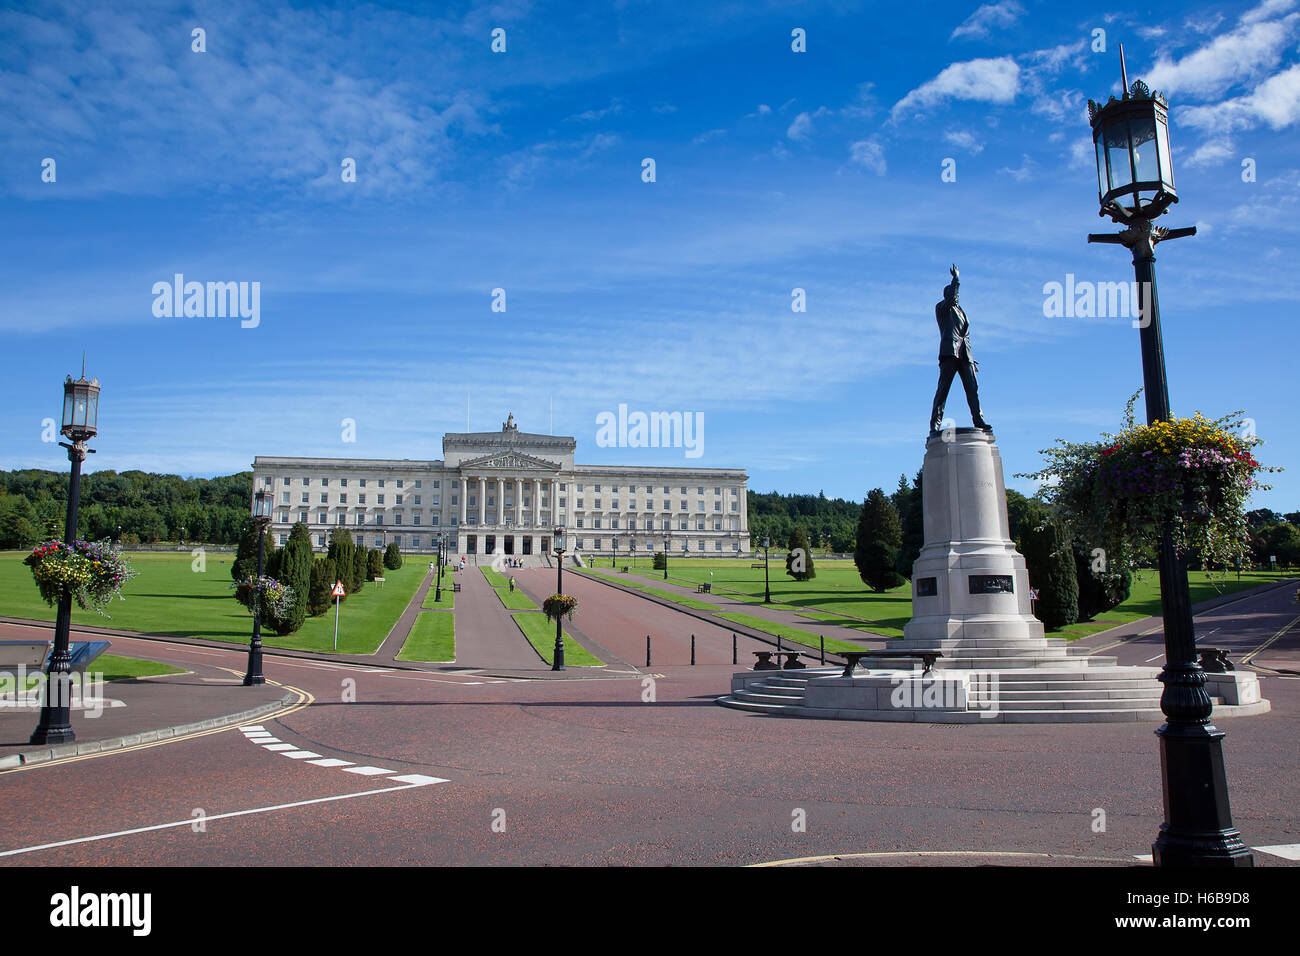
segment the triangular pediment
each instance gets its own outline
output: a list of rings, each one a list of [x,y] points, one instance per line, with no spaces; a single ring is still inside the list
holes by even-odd
[[[536,470],[559,473],[560,464],[512,450],[503,450],[463,461],[459,465],[460,471],[481,469],[488,470]]]

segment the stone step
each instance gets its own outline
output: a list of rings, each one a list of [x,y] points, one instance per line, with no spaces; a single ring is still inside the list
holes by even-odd
[[[782,706],[800,703],[803,699],[802,695],[795,696],[780,694],[773,694],[749,689],[734,692],[731,696],[735,699],[748,703],[758,703],[768,705]]]
[[[1138,691],[1154,693],[1158,696],[1164,688],[1157,682],[1143,679],[1131,680],[1122,679],[1106,680],[1012,681],[1000,679],[998,685],[998,693],[1016,695],[1042,693],[1099,693],[1103,690],[1110,691]],[[979,692],[983,692],[987,688],[991,690],[991,682],[978,682]],[[976,692],[973,685],[972,691]]]
[[[1022,657],[983,657],[952,659],[940,658],[935,663],[935,669],[990,670],[1013,669],[1031,669],[1056,667],[1082,670],[1091,667],[1104,667],[1115,666],[1117,657],[1095,655],[1074,657],[1066,656],[1047,656],[1029,655]]]
[[[778,713],[786,709],[788,705],[784,704],[774,704],[748,701],[739,699],[732,695],[716,698],[716,703],[726,707],[760,713]]]

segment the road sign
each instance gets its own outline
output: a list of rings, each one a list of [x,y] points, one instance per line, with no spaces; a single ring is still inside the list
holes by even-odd
[[[336,617],[334,633],[334,651],[337,652],[338,646],[339,605],[341,601],[341,597],[345,596],[345,592],[342,581],[339,579],[330,594],[336,598]]]
[[[331,592],[331,596],[340,597],[345,596],[345,591],[341,580],[336,582],[336,584]]]
[[[1039,593],[1037,589],[1030,588],[1029,593],[1031,600],[1035,600],[1039,599]]]

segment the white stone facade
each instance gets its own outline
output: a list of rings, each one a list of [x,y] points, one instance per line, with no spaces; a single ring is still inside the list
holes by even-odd
[[[369,547],[384,547],[395,540],[404,552],[433,552],[438,536],[446,534],[454,552],[469,555],[539,555],[550,550],[553,527],[563,525],[568,533],[568,549],[591,555],[631,554],[645,556],[663,548],[667,536],[671,554],[720,557],[746,554],[751,550],[747,522],[747,473],[739,469],[576,465],[574,437],[521,433],[510,417],[499,432],[446,433],[441,461],[255,457],[253,489],[273,492],[274,508],[270,532],[277,543],[284,543],[293,524],[302,521],[309,529],[314,548],[324,550],[330,530],[343,526]]]

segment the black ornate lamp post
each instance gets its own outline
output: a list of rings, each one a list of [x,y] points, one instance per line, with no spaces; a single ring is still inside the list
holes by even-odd
[[[1159,730],[1165,821],[1153,846],[1153,860],[1156,866],[1253,866],[1253,857],[1232,824],[1222,749],[1223,734],[1210,721],[1212,705],[1197,656],[1186,564],[1175,548],[1168,526],[1160,534],[1159,563],[1166,662],[1159,679],[1164,684],[1160,706],[1167,719]],[[1177,200],[1172,173],[1166,98],[1137,79],[1130,88],[1121,48],[1122,98],[1102,105],[1088,101],[1098,169],[1100,213],[1126,228],[1118,234],[1090,234],[1087,241],[1120,244],[1131,250],[1141,305],[1140,338],[1148,425],[1171,418],[1154,269],[1154,246],[1163,240],[1195,235],[1195,227],[1168,229],[1153,224]]]
[[[441,585],[442,569],[444,562],[444,548],[446,540],[444,535],[439,535],[435,540],[437,571],[435,595],[435,604],[440,603],[441,599]]]
[[[670,537],[666,534],[664,537],[664,572],[663,577],[666,582],[668,579],[668,561],[670,542]]]
[[[565,550],[565,530],[563,526],[558,526],[553,529],[553,548],[557,557],[557,595],[563,594],[562,581],[562,573],[563,557]],[[556,636],[553,654],[553,671],[560,671],[565,670],[564,657],[564,647],[562,633],[562,617],[556,617]]]
[[[612,540],[613,542],[613,555],[611,561],[611,568],[615,568],[617,560],[617,534],[615,534]]]
[[[247,671],[243,681],[244,686],[262,685],[266,682],[262,672],[262,644],[260,635],[261,617],[261,579],[263,572],[265,534],[272,517],[272,496],[263,490],[258,490],[254,496],[253,520],[259,531],[258,548],[257,580],[254,592],[254,615],[252,636],[249,651]]]
[[[55,642],[47,672],[43,702],[37,726],[30,738],[31,744],[57,744],[75,741],[75,735],[70,724],[71,673],[69,643],[72,594],[65,586],[61,591],[56,615]],[[95,453],[85,444],[97,434],[97,413],[100,388],[97,378],[90,381],[84,379],[84,361],[82,375],[76,382],[67,375],[64,385],[64,398],[61,433],[72,443],[60,442],[61,446],[67,449],[70,462],[70,480],[64,539],[67,546],[75,546],[78,516],[81,465],[88,453]]]
[[[771,543],[771,538],[765,536],[762,540],[760,544],[764,551],[765,557],[764,561],[765,581],[765,596],[764,603],[771,603],[770,590],[770,581],[768,563],[768,554]]]

